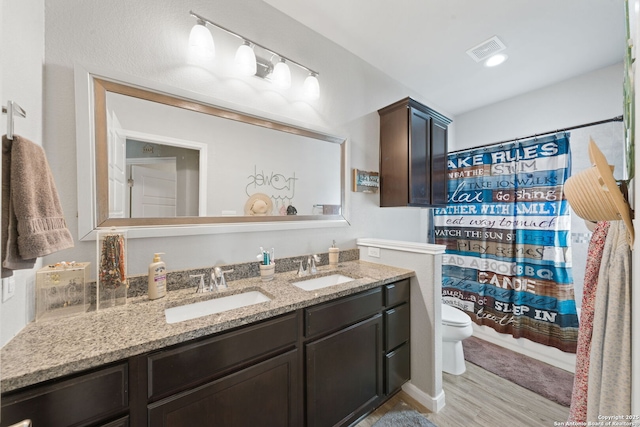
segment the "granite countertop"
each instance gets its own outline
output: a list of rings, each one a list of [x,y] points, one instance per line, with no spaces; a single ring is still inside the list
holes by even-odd
[[[0,385],[2,393],[123,359],[268,318],[412,276],[414,271],[361,261],[351,261],[339,264],[338,268],[319,267],[317,274],[312,277],[298,278],[295,271],[276,273],[274,280],[263,283],[259,277],[246,278],[228,282],[228,289],[217,293],[195,294],[192,288],[169,292],[164,298],[152,301],[145,296],[129,298],[126,305],[69,317],[30,323],[0,351],[1,380]],[[166,308],[212,298],[244,292],[249,290],[258,290],[270,297],[271,301],[168,325],[164,313]],[[357,280],[312,291],[305,291],[293,286],[291,282],[328,274],[333,272],[352,277]]]

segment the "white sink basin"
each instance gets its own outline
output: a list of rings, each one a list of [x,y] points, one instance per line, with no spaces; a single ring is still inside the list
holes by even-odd
[[[271,299],[259,291],[250,291],[242,293],[223,297],[221,297],[165,309],[165,315],[167,323],[176,323],[230,310],[260,303],[270,301]]]
[[[335,285],[344,283],[355,280],[353,278],[339,274],[333,274],[331,275],[325,276],[304,280],[293,282],[292,284],[297,287],[307,291],[315,290]]]

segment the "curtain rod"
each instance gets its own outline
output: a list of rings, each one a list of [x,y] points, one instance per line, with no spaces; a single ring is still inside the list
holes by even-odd
[[[541,136],[551,134],[563,132],[580,128],[588,127],[611,122],[619,122],[623,121],[623,116],[617,116],[612,118],[604,120],[593,122],[583,124],[564,128],[546,132],[535,134],[529,136],[516,138],[508,140],[498,142],[490,143],[468,148],[452,151],[448,153],[453,153],[470,150],[502,144]]]

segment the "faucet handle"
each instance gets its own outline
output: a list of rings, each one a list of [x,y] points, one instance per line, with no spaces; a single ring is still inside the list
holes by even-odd
[[[228,288],[224,274],[226,273],[230,273],[234,271],[233,269],[227,270],[223,270],[219,267],[215,267],[214,270],[215,278],[220,280],[214,282],[216,287],[219,288]]]
[[[205,289],[204,278],[204,274],[196,274],[194,275],[190,275],[190,278],[198,278],[200,279],[197,286],[196,291],[196,293],[203,293],[208,291]]]
[[[309,273],[313,274],[317,273],[316,263],[320,260],[318,254],[313,254],[315,255],[310,255],[308,259]]]
[[[298,277],[302,277],[307,275],[308,273],[303,264],[304,259],[302,259],[301,261],[300,259],[299,265],[298,274],[297,272]]]

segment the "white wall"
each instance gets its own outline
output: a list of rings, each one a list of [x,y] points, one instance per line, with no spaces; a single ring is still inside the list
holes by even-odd
[[[5,106],[7,100],[15,101],[27,112],[27,118],[15,118],[14,132],[38,144],[43,145],[42,90],[44,51],[44,0],[25,0],[20,2],[10,1],[3,1],[3,6],[0,29],[2,36],[0,43],[0,59],[2,66],[0,101]],[[15,296],[3,303],[1,311],[0,345],[3,345],[19,332],[35,315],[35,271],[41,266],[41,262],[32,270],[22,270],[15,273],[16,291]],[[6,116],[2,115],[2,134],[6,129]]]
[[[456,128],[456,139],[450,145],[451,151],[540,133],[611,118],[622,115],[622,90],[623,68],[621,63],[597,71],[460,115],[455,118]],[[573,372],[575,364],[575,355],[564,353],[554,348],[543,346],[524,339],[514,339],[509,335],[499,334],[489,327],[474,325],[474,334],[516,351],[523,353]],[[579,161],[574,164],[575,170],[580,170],[589,163],[586,152],[589,134],[593,135],[596,141],[613,163],[620,164],[614,153],[622,153],[620,129],[618,124],[611,124],[574,131],[571,138],[572,155]],[[584,260],[579,260],[572,272],[579,282],[576,294],[577,305],[581,306],[582,290],[581,284],[584,273]],[[573,231],[586,232],[586,228],[582,229]],[[612,130],[617,125],[618,131]]]
[[[434,108],[438,108],[359,59],[259,0],[192,1],[160,0],[93,2],[80,2],[72,0],[46,0],[46,32],[44,88],[45,145],[71,232],[77,237],[76,153],[73,72],[74,62],[123,73],[201,93],[224,101],[278,115],[291,121],[329,129],[350,139],[352,167],[370,170],[378,170],[378,109],[410,94]],[[165,252],[164,260],[170,270],[206,266],[221,263],[253,261],[258,247],[274,247],[281,257],[327,251],[333,239],[340,248],[355,248],[355,237],[366,236],[404,240],[425,241],[422,212],[418,209],[378,209],[378,195],[351,193],[351,227],[345,228],[163,238],[133,239],[129,241],[129,273],[140,274],[145,272],[154,252]],[[290,91],[280,92],[255,77],[239,78],[228,68],[238,41],[215,31],[218,62],[207,68],[190,64],[186,49],[189,32],[195,21],[188,13],[190,9],[308,66],[320,72],[321,98],[313,103],[302,102],[296,89],[303,79],[292,66],[294,82]],[[76,242],[76,247],[47,257],[45,262],[69,260],[94,262],[95,244],[91,242]]]

